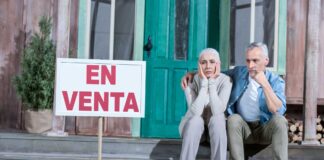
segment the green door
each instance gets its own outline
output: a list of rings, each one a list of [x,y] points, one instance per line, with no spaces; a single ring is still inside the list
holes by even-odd
[[[186,104],[185,97],[180,85],[180,79],[188,70],[191,71],[197,69],[197,61],[199,52],[207,46],[207,31],[208,25],[207,20],[208,12],[207,8],[208,4],[208,0],[151,0],[146,1],[145,14],[145,44],[148,40],[150,36],[153,47],[149,53],[145,52],[144,59],[147,63],[146,94],[146,109],[145,117],[141,123],[141,131],[142,137],[178,138],[179,138],[178,128],[181,118],[185,113],[187,109]]]

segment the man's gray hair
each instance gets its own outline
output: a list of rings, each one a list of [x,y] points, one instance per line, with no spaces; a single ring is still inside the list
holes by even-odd
[[[247,46],[246,53],[251,50],[255,48],[260,48],[262,51],[263,55],[267,58],[269,58],[268,55],[268,49],[267,45],[261,42],[255,42],[251,43],[248,47]]]
[[[199,61],[201,57],[204,53],[211,53],[215,55],[217,61],[220,61],[219,55],[218,51],[212,48],[206,48],[202,50],[199,55]]]

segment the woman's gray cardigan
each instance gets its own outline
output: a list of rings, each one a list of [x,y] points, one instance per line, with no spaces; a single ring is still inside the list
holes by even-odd
[[[226,75],[222,73],[216,78],[204,79],[199,78],[198,74],[195,74],[194,79],[193,77],[193,82],[189,84],[185,91],[186,100],[187,100],[188,109],[185,115],[182,119],[179,126],[179,132],[182,137],[183,127],[190,118],[196,115],[201,116],[203,112],[205,107],[210,107],[213,116],[214,115],[223,114],[226,109],[227,103],[228,102],[232,86],[231,79]]]

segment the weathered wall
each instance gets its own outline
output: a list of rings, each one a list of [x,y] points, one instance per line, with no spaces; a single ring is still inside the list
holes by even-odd
[[[8,130],[15,129],[21,129],[23,126],[23,109],[19,99],[15,91],[12,81],[13,77],[19,73],[20,67],[20,58],[22,55],[24,46],[28,43],[33,32],[39,31],[38,22],[43,15],[52,17],[54,23],[53,27],[55,31],[55,17],[52,16],[54,11],[54,0],[43,1],[39,0],[0,0],[0,36],[1,34],[0,43],[0,85],[1,83],[0,92],[0,128]],[[54,40],[55,36],[53,36]]]
[[[320,51],[318,65],[319,65],[318,72],[319,72],[318,79],[319,77],[318,82],[319,83],[318,86],[319,86],[318,93],[318,100],[319,104],[324,105],[324,38],[323,40],[324,36],[324,1],[321,1],[321,12],[320,35]]]
[[[304,80],[305,63],[306,43],[306,36],[307,14],[308,1],[302,0],[287,0],[287,42],[286,65],[286,89],[287,103],[292,104],[303,104]],[[324,105],[324,46],[324,42],[323,38],[320,38],[320,52],[318,62],[318,75],[318,105]],[[322,9],[321,18],[321,36],[319,37],[324,37],[324,12]],[[324,6],[324,1],[320,1],[323,8]]]
[[[25,35],[23,23],[23,9],[24,5],[21,0],[0,0],[0,36],[1,34],[0,43],[0,129],[6,129],[10,128],[13,129],[20,128],[21,120],[21,105],[17,99],[16,94],[12,81],[12,77],[17,74],[19,70],[20,58],[21,53],[24,45]]]
[[[288,0],[287,5],[287,42],[286,65],[286,94],[288,103],[298,104],[302,104],[304,76],[304,65],[306,38],[306,33],[307,11],[307,1],[303,0]]]

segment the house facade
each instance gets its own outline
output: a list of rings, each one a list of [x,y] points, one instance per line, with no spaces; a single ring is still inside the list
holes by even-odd
[[[64,57],[79,58],[129,60],[145,60],[147,65],[145,118],[112,118],[106,117],[103,124],[105,136],[179,138],[178,127],[180,121],[186,110],[185,98],[180,86],[180,79],[186,72],[196,70],[199,52],[204,48],[209,47],[217,49],[220,53],[223,70],[239,65],[245,65],[244,49],[250,42],[261,41],[267,44],[269,48],[271,61],[269,65],[269,69],[281,75],[286,81],[286,92],[288,107],[288,113],[291,107],[302,115],[305,97],[304,93],[307,28],[308,1],[302,0],[159,0],[52,0],[47,1],[35,0],[24,0],[22,4],[20,0],[1,0],[0,5],[0,66],[0,127],[1,131],[23,130],[23,109],[12,83],[12,77],[19,73],[22,51],[31,34],[38,30],[37,23],[41,16],[46,15],[53,18],[53,29],[52,36],[55,42],[60,32],[57,25],[62,18],[58,13],[61,2],[68,5],[69,12],[65,19],[68,23],[69,31],[68,39],[71,54],[66,53]],[[65,129],[69,134],[86,135],[97,135],[98,118],[88,117],[65,117]],[[324,69],[324,41],[320,39],[320,52],[318,60],[318,86],[317,103],[319,108],[324,105]],[[320,37],[324,37],[324,11],[321,12]],[[150,43],[152,48],[143,46]],[[324,8],[324,1],[320,4]]]

